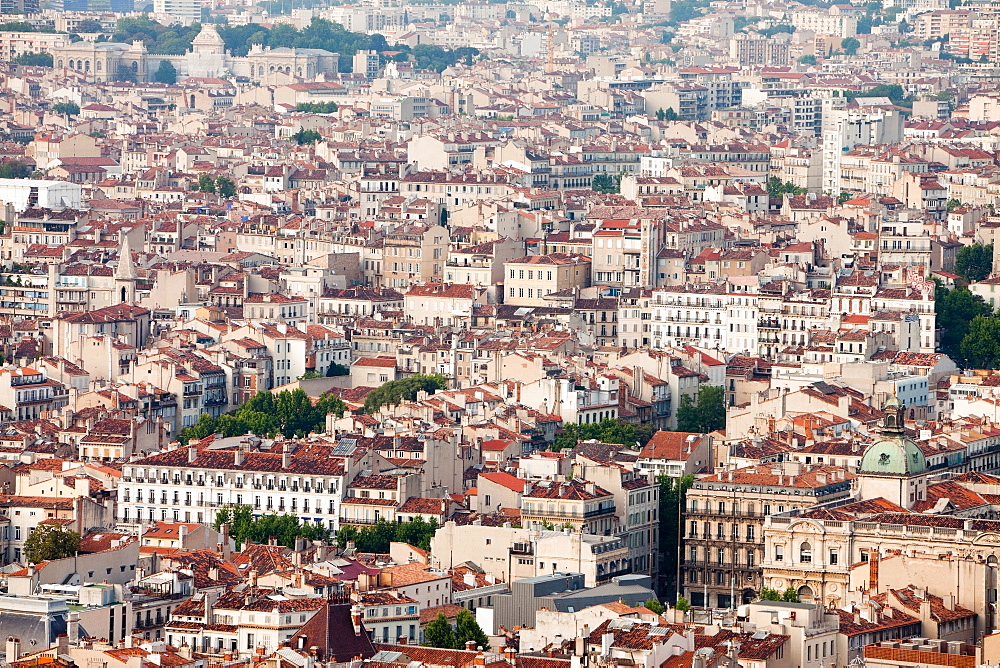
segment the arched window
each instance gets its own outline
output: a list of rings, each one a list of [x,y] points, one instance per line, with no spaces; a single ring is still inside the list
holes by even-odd
[[[91,64],[89,60],[85,60],[84,71],[88,73],[91,69]]]
[[[95,64],[95,68],[97,72],[101,72],[102,70],[102,65],[103,65],[101,61],[96,61]]]
[[[71,69],[75,69],[74,64],[74,59],[73,61],[72,59],[68,61],[68,68]]]
[[[802,563],[811,563],[812,557],[812,551],[811,546],[809,542],[803,542],[800,546],[800,557],[799,561]]]
[[[263,76],[265,71],[263,65],[260,65],[259,68],[259,75],[262,76]]]
[[[131,68],[133,72],[137,72],[138,70],[138,63],[135,61],[134,60],[131,64]]]
[[[806,603],[812,601],[814,597],[814,593],[812,589],[808,585],[804,585],[797,590],[797,594],[800,601]]]
[[[58,68],[62,68],[64,67],[63,60],[62,61],[61,59],[57,61],[57,66]]]

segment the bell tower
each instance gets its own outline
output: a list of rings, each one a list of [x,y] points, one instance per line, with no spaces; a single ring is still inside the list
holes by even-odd
[[[120,252],[118,264],[114,273],[115,295],[111,303],[125,303],[130,305],[135,303],[135,287],[137,278],[132,258],[130,244],[126,235]]]

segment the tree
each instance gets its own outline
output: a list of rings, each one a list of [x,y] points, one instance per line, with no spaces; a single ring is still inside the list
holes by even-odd
[[[72,116],[77,116],[80,112],[80,106],[74,102],[61,102],[52,106],[52,111],[58,114]]]
[[[986,278],[993,272],[993,244],[985,245],[977,243],[961,248],[956,255],[955,264],[955,272],[970,282],[980,281]]]
[[[662,475],[658,477],[659,489],[659,506],[660,526],[658,550],[661,562],[660,572],[666,577],[664,593],[670,599],[680,592],[680,583],[676,581],[678,566],[678,559],[683,555],[684,545],[682,514],[686,506],[686,492],[693,485],[694,477],[689,475],[678,478]]]
[[[963,287],[948,290],[938,284],[935,290],[935,303],[936,323],[941,331],[940,338],[940,349],[958,362],[964,360],[961,346],[969,331],[971,322],[980,316],[985,317],[992,315],[992,308],[981,298]]]
[[[691,605],[689,601],[683,596],[678,597],[674,607],[683,613],[687,612],[691,610]]]
[[[957,199],[953,198],[949,199],[946,205],[947,212],[951,212],[957,208],[961,207],[962,205],[961,201]]]
[[[283,391],[275,395],[269,392],[259,392],[236,410],[216,418],[204,413],[193,426],[183,429],[178,435],[178,440],[185,445],[191,438],[200,439],[217,432],[227,437],[243,435],[251,432],[260,436],[272,437],[280,433],[286,437],[301,436],[324,430],[326,415],[331,413],[342,415],[346,407],[340,399],[328,393],[322,394],[313,405],[302,388],[291,391]]]
[[[471,612],[464,608],[456,614],[455,649],[464,648],[468,642],[473,641],[476,647],[489,648],[490,646],[489,639],[478,624]]]
[[[52,54],[43,52],[38,53],[24,52],[15,57],[12,61],[15,65],[53,67],[53,58]]]
[[[664,121],[674,121],[678,120],[678,116],[676,112],[673,107],[669,107],[665,110],[661,108],[656,111],[656,116],[657,120]]]
[[[25,164],[14,160],[0,162],[0,178],[27,178],[32,174],[32,169]]]
[[[239,545],[244,546],[250,542],[262,543],[273,537],[280,544],[290,548],[294,547],[297,538],[304,538],[309,541],[318,540],[326,541],[329,537],[329,530],[324,525],[301,521],[298,517],[288,514],[266,514],[254,518],[251,507],[245,506],[223,507],[216,514],[214,526],[218,531],[225,524],[229,524],[229,534]]]
[[[970,323],[968,332],[961,342],[960,351],[962,358],[973,368],[995,369],[1000,367],[1000,318],[991,316],[978,316]]]
[[[773,601],[782,601],[782,593],[774,589],[767,587],[763,587],[760,591],[760,600]]]
[[[799,597],[796,590],[793,586],[789,586],[781,595],[781,600],[787,602],[800,602]]]
[[[592,184],[592,189],[597,192],[608,194],[613,193],[620,193],[621,175],[598,174],[593,177]]]
[[[326,101],[324,102],[308,102],[298,103],[296,106],[296,111],[302,112],[322,114],[328,114],[338,112],[338,107],[336,103],[332,101]]]
[[[383,404],[400,404],[403,400],[414,401],[418,391],[426,391],[430,393],[447,388],[447,382],[442,374],[416,374],[406,378],[387,382],[371,392],[366,396],[364,407],[366,413],[370,414],[376,412]]]
[[[331,377],[349,375],[350,371],[349,367],[340,364],[336,362],[331,362],[327,370],[326,375],[327,377]]]
[[[596,423],[582,424],[570,423],[564,424],[562,433],[558,434],[552,446],[552,451],[558,451],[563,448],[575,446],[578,440],[597,440],[604,443],[610,443],[626,445],[631,447],[638,443],[641,448],[652,437],[654,430],[651,425],[638,425],[622,420],[608,418]]]
[[[319,131],[302,129],[300,128],[292,137],[298,145],[310,144],[314,144],[320,141],[322,137]]]
[[[699,389],[697,401],[692,401],[689,395],[683,396],[677,410],[677,429],[682,432],[705,433],[725,428],[726,420],[726,412],[723,387],[719,387],[703,385]]]
[[[212,177],[206,174],[199,175],[199,178],[197,188],[198,191],[204,193],[216,193],[216,187],[215,182]]]
[[[76,25],[76,32],[81,33],[99,33],[103,31],[103,27],[100,22],[94,19],[83,19]]]
[[[25,541],[23,551],[26,560],[31,563],[38,563],[73,556],[80,548],[80,534],[57,524],[39,524],[30,534]]]
[[[818,60],[816,56],[811,54],[807,54],[798,58],[798,63],[805,65],[813,66],[818,64]]]
[[[860,47],[860,42],[857,38],[849,37],[842,40],[841,47],[846,55],[852,56],[855,55]]]
[[[456,641],[454,630],[443,612],[439,612],[436,618],[426,625],[424,633],[425,645],[432,647],[448,649],[454,649]]]
[[[154,75],[155,81],[167,84],[172,84],[176,83],[177,77],[177,72],[175,66],[168,60],[161,60],[158,68]]]
[[[651,611],[657,614],[663,614],[665,607],[656,599],[651,597],[645,601],[644,606]]]
[[[802,195],[809,191],[805,188],[801,188],[790,182],[783,182],[777,177],[771,177],[767,183],[767,191],[770,198],[780,199],[782,195],[786,193],[792,195]]]
[[[233,180],[225,176],[221,176],[216,179],[216,191],[220,197],[227,198],[233,198],[236,194],[236,186]]]

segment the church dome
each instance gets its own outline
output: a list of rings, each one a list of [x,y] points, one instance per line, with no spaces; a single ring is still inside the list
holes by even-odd
[[[866,450],[861,461],[859,472],[863,474],[908,476],[920,474],[928,470],[926,458],[918,446],[904,435],[904,417],[905,406],[898,398],[893,397],[882,406],[885,414],[881,431],[883,438],[875,443]]]

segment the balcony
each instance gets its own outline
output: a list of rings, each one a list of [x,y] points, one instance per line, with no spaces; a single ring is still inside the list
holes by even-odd
[[[609,506],[607,507],[581,513],[574,512],[546,511],[532,511],[522,510],[522,515],[537,518],[548,518],[564,520],[584,520],[596,517],[600,517],[615,514],[615,506]]]

